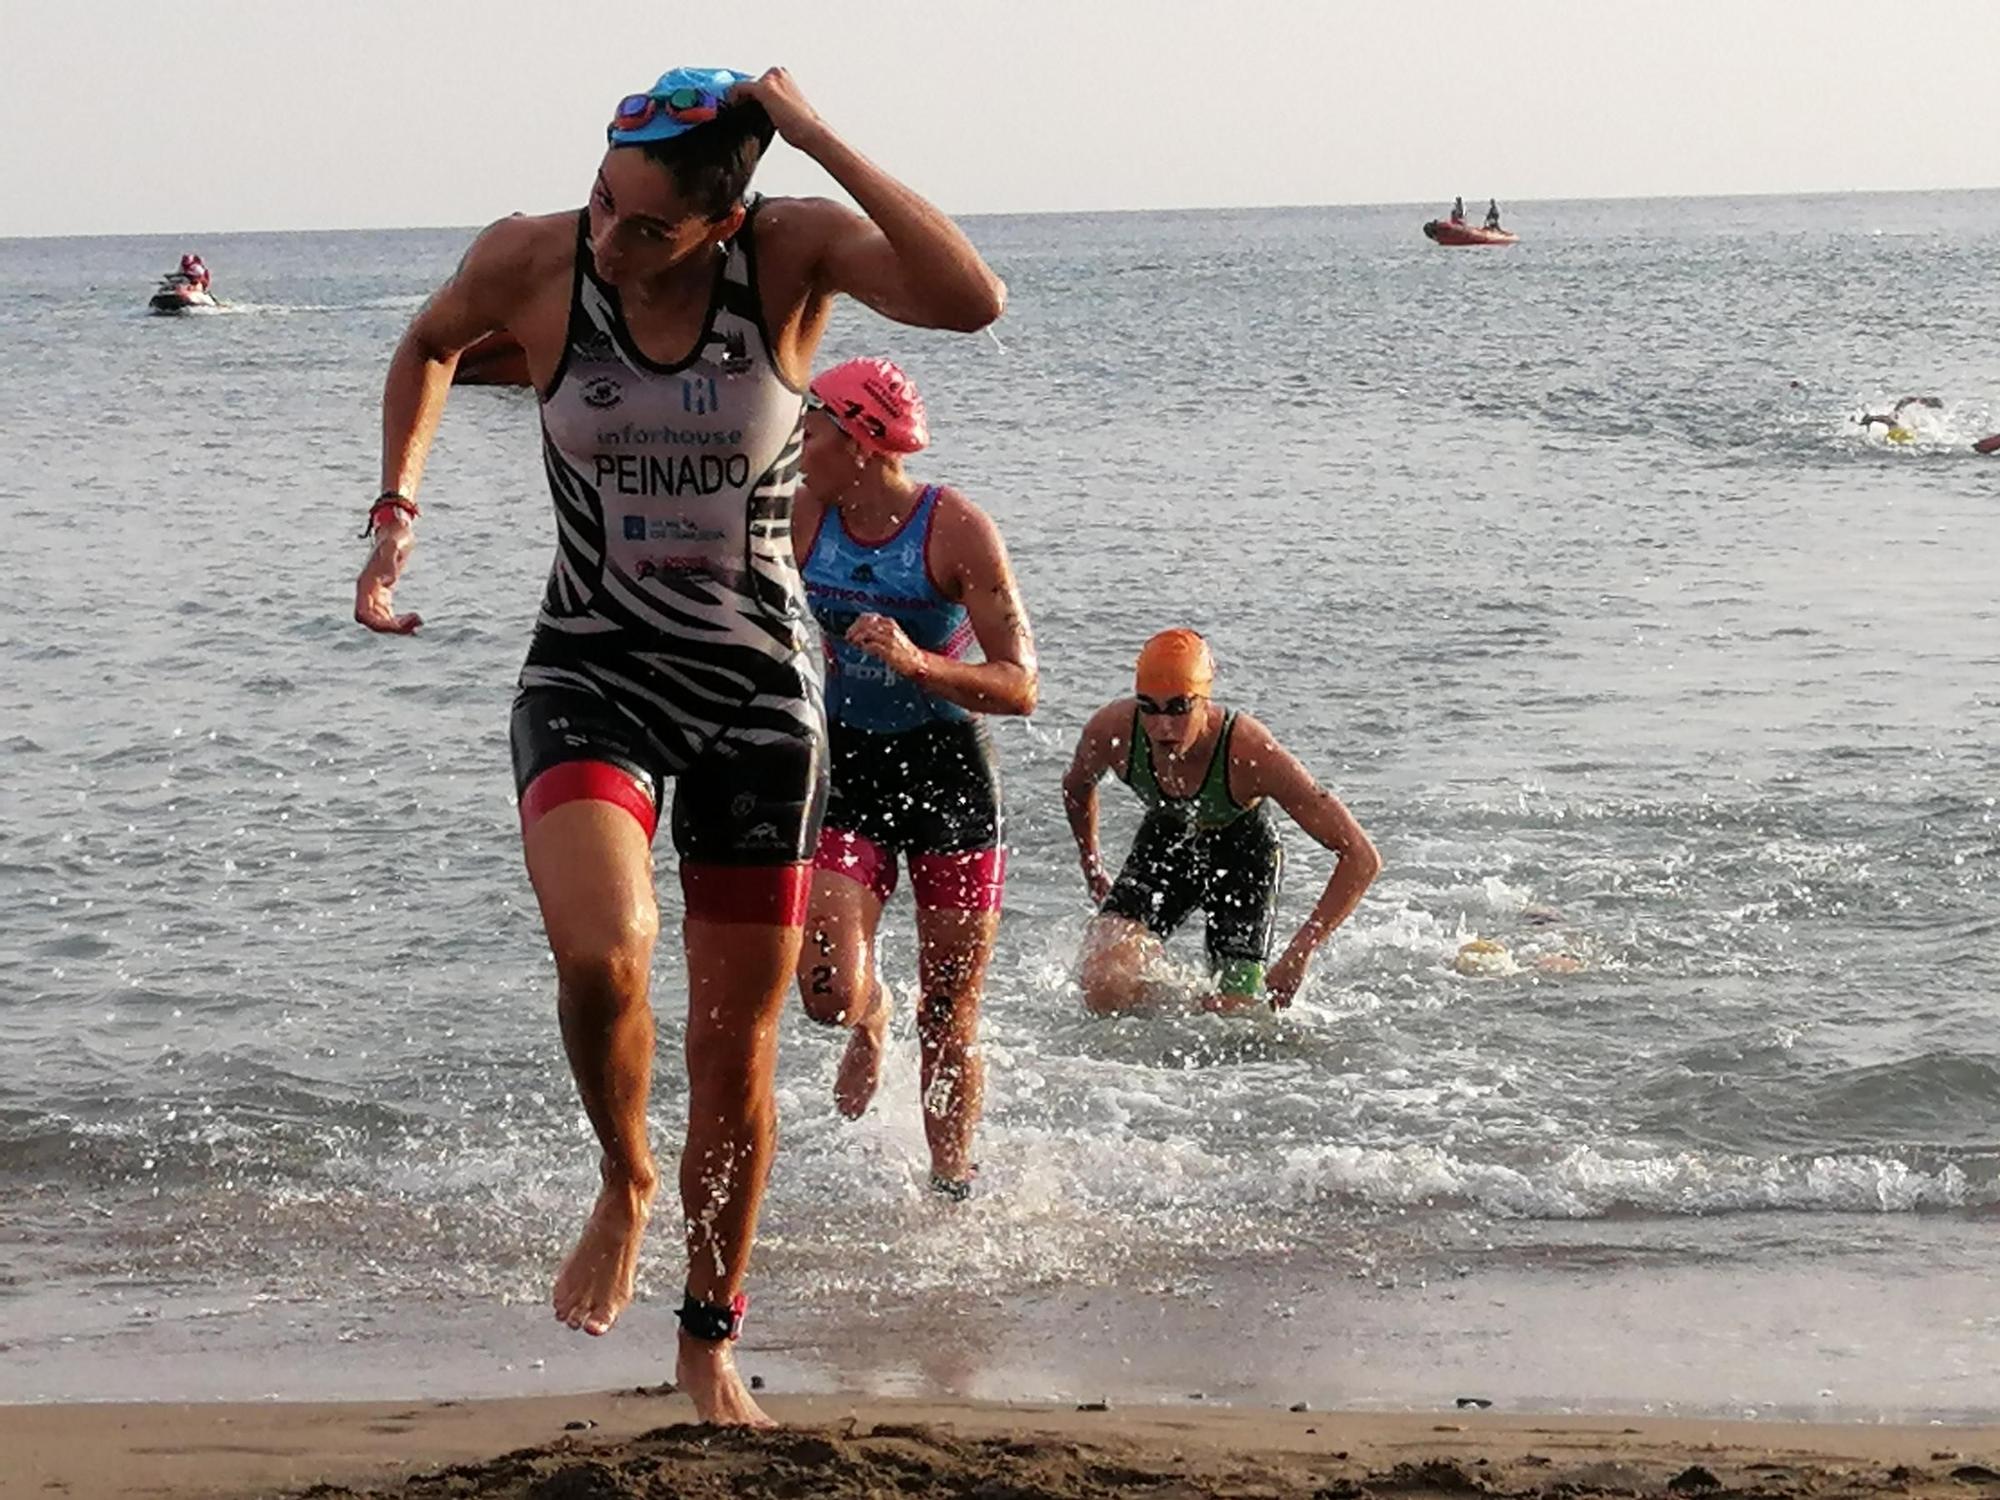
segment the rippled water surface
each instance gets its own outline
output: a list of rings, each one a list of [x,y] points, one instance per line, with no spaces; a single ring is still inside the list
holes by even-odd
[[[924,385],[937,439],[919,472],[964,487],[1002,522],[1036,620],[1046,676],[1036,719],[999,725],[1014,838],[1008,915],[986,1005],[992,1077],[979,1200],[956,1212],[921,1193],[907,896],[891,909],[885,959],[906,1003],[882,1103],[857,1127],[832,1116],[834,1041],[794,1016],[781,1057],[783,1138],[755,1281],[796,1331],[861,1304],[885,1324],[963,1299],[1270,1294],[1253,1267],[1306,1284],[1505,1274],[1523,1256],[1582,1287],[1651,1263],[1899,1279],[1985,1273],[2000,1195],[2000,1044],[1996,1044],[2000,466],[1967,446],[2000,425],[2000,194],[1840,199],[1522,205],[1517,249],[1443,252],[1418,236],[1414,209],[993,219],[972,230],[1013,291],[997,340],[910,333],[843,312],[824,353],[890,352]],[[430,621],[414,640],[374,640],[347,622],[387,351],[465,233],[219,236],[200,243],[228,311],[173,320],[141,316],[151,277],[187,247],[161,240],[0,242],[0,482],[11,584],[0,598],[0,966],[0,1342],[54,1361],[60,1336],[128,1351],[177,1318],[536,1304],[591,1191],[591,1151],[554,1030],[551,973],[518,859],[504,717],[553,542],[530,397],[457,391],[431,464],[418,561],[399,599]],[[1355,809],[1387,869],[1285,1017],[1086,1019],[1067,971],[1086,913],[1056,783],[1083,717],[1122,688],[1138,641],[1174,622],[1211,635],[1227,701],[1252,708]],[[677,959],[657,970],[665,1056],[655,1117],[678,1136]],[[1862,433],[1851,414],[1917,391],[1943,398],[1905,445]],[[1302,920],[1329,862],[1291,829],[1286,922]],[[1452,958],[1475,935],[1509,950],[1492,974],[1456,973]],[[678,1292],[671,1233],[645,1263],[653,1299]],[[1111,844],[1134,826],[1121,794],[1107,797]]]

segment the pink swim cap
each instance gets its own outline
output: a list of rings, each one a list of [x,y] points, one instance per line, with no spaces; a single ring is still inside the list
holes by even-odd
[[[809,393],[844,433],[870,452],[882,454],[912,454],[927,447],[929,436],[924,403],[913,382],[896,364],[882,358],[860,358],[843,363],[820,374],[810,382]]]

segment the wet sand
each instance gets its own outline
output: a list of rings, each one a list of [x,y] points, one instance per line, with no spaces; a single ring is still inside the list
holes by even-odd
[[[775,1433],[726,1432],[690,1425],[686,1400],[665,1389],[480,1401],[262,1404],[90,1404],[0,1407],[0,1496],[137,1497],[518,1497],[536,1500],[614,1500],[618,1497],[962,1496],[990,1500],[1123,1495],[1358,1500],[1371,1496],[1698,1497],[2000,1497],[2000,1427],[1821,1425],[1452,1411],[1352,1414],[1219,1407],[1208,1403],[1123,1407],[778,1397],[767,1404],[788,1427]]]
[[[1483,1245],[1439,1241],[1435,1219],[1377,1226],[1356,1242],[1240,1256],[1223,1274],[1196,1278],[1131,1257],[1115,1266],[1118,1285],[1033,1286],[1005,1299],[976,1289],[869,1298],[807,1284],[795,1274],[771,1274],[737,1357],[774,1394],[990,1403],[1110,1400],[1121,1408],[1183,1402],[1192,1391],[1240,1409],[1449,1410],[1457,1397],[1491,1398],[1498,1410],[1812,1422],[2000,1423],[2000,1320],[1992,1316],[1990,1226],[1935,1215],[1898,1222],[1787,1216],[1781,1232],[1748,1215],[1698,1223],[1482,1224]],[[210,1287],[174,1296],[115,1287],[86,1296],[11,1286],[0,1322],[0,1404],[173,1400],[253,1403],[525,1396],[650,1385],[671,1374],[675,1301],[644,1295],[607,1340],[576,1336],[550,1319],[538,1278],[532,1300],[427,1299],[397,1304],[279,1299]],[[1850,1248],[1841,1258],[1788,1254],[1777,1233],[1798,1237],[1846,1232]],[[1921,1279],[1902,1272],[1919,1249],[1931,1267]]]

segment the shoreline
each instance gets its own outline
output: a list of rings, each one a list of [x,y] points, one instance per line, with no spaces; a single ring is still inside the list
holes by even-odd
[[[162,1500],[261,1495],[527,1497],[862,1495],[886,1493],[1076,1497],[1127,1493],[1362,1500],[1369,1495],[1791,1495],[1836,1490],[1844,1496],[2000,1495],[2000,1427],[1723,1421],[1549,1412],[1316,1412],[1213,1404],[979,1403],[834,1395],[768,1397],[768,1410],[787,1426],[772,1434],[693,1427],[686,1399],[660,1388],[468,1401],[61,1405],[0,1407],[0,1496],[147,1496]]]
[[[1079,1402],[1178,1406],[1198,1391],[1208,1403],[1375,1412],[1450,1410],[1458,1397],[1492,1400],[1495,1410],[1847,1423],[2000,1423],[2000,1320],[1992,1316],[1986,1230],[1976,1221],[1878,1225],[1793,1220],[1784,1225],[1795,1253],[1775,1255],[1770,1224],[1445,1225],[1434,1220],[1376,1227],[1347,1240],[1272,1246],[1203,1268],[1129,1257],[1075,1282],[874,1292],[853,1278],[816,1275],[801,1246],[770,1244],[737,1361],[786,1395],[972,1402]],[[0,1404],[174,1400],[242,1403],[501,1398],[655,1385],[671,1373],[676,1330],[672,1298],[642,1294],[609,1339],[585,1339],[552,1320],[538,1275],[504,1298],[275,1297],[265,1288],[15,1290],[0,1330]],[[1809,1234],[1838,1227],[1850,1237],[1840,1257],[1795,1252]],[[1929,1268],[1919,1281],[1903,1273],[1917,1257]],[[670,1287],[672,1265],[646,1278]]]

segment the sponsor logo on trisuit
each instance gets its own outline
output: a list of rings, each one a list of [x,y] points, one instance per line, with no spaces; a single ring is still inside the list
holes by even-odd
[[[642,447],[652,445],[718,448],[739,448],[745,440],[742,429],[709,429],[690,427],[636,425],[628,421],[617,427],[599,428],[595,435],[599,447]]]
[[[748,352],[745,337],[740,331],[730,330],[719,335],[703,348],[701,358],[703,362],[716,366],[723,374],[733,376],[748,372],[752,367],[753,362]]]
[[[690,556],[666,556],[639,561],[634,569],[634,576],[640,580],[682,574],[708,574],[711,570],[711,559],[700,555]]]
[[[657,457],[635,453],[599,454],[593,458],[596,484],[601,491],[608,483],[619,495],[708,495],[747,487],[750,481],[750,458],[741,452],[727,455],[710,453],[672,455]]]
[[[919,612],[931,609],[933,601],[923,598],[880,594],[866,590],[841,587],[816,581],[809,583],[809,591],[816,601],[834,601],[854,603],[873,611],[900,612]]]
[[[720,528],[702,526],[682,516],[647,517],[643,515],[626,514],[622,522],[623,537],[630,541],[657,541],[710,542],[722,540],[726,533]]]

